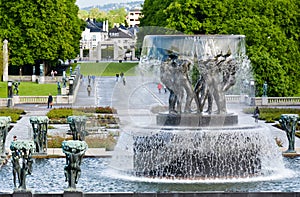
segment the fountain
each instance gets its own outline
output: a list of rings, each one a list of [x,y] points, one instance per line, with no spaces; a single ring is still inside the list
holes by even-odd
[[[233,98],[227,96],[228,90],[232,94],[238,94],[241,86],[251,79],[249,63],[245,55],[245,36],[146,36],[140,63],[138,67],[139,76],[126,76],[126,85],[115,83],[115,79],[105,78],[116,95],[112,95],[112,106],[118,110],[118,114],[121,121],[122,132],[115,149],[113,158],[89,158],[81,159],[87,148],[83,141],[77,141],[75,145],[73,140],[64,143],[63,148],[66,158],[34,159],[32,167],[32,175],[27,177],[27,187],[33,190],[35,194],[50,195],[55,194],[62,196],[61,192],[65,190],[65,194],[75,195],[76,191],[93,192],[121,192],[115,195],[136,195],[140,192],[156,192],[155,196],[164,196],[164,192],[190,192],[213,191],[214,196],[219,191],[226,195],[230,192],[289,191],[299,191],[300,163],[297,159],[283,158],[268,128],[255,123],[253,119],[249,120],[249,116],[241,115],[239,104],[232,104],[227,101]],[[9,163],[0,169],[0,190],[9,193],[13,187],[11,171],[13,163]],[[84,136],[86,118],[82,117],[67,117],[71,133],[80,138]],[[164,83],[171,94],[155,92],[158,82]],[[252,100],[242,94],[238,96],[240,102]],[[78,158],[72,167],[70,160],[74,157]],[[67,179],[68,189],[63,184]],[[70,146],[76,149],[72,153]],[[188,81],[193,78],[193,82]]]
[[[141,75],[140,80],[135,79],[135,86],[124,90],[116,88],[127,102],[115,103],[122,121],[126,122],[115,151],[111,166],[119,173],[136,177],[155,179],[174,180],[201,180],[243,178],[266,176],[274,174],[279,168],[274,165],[274,159],[281,160],[276,165],[280,164],[283,168],[280,153],[276,151],[275,142],[264,127],[247,123],[240,122],[237,113],[227,110],[226,95],[228,91],[237,92],[240,86],[246,80],[250,81],[251,75],[250,63],[245,54],[245,37],[241,35],[203,35],[199,36],[177,35],[168,36],[162,35],[151,35],[144,38],[141,60],[138,67],[138,71]],[[163,108],[163,102],[154,93],[149,90],[149,85],[163,83],[170,93],[167,106]],[[150,97],[154,98],[165,111],[161,110],[156,115],[150,112],[155,106],[146,104]],[[143,100],[143,92],[147,94]],[[204,111],[206,105],[208,110]],[[143,115],[145,119],[141,121]]]

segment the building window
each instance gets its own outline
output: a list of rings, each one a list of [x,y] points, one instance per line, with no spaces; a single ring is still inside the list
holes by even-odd
[[[96,35],[93,35],[92,40],[95,41],[96,41]]]

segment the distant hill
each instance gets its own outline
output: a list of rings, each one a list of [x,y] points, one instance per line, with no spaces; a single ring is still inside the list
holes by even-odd
[[[118,9],[124,7],[127,11],[131,9],[132,8],[137,7],[141,7],[141,5],[145,2],[142,0],[141,1],[137,1],[124,3],[112,3],[101,5],[96,5],[82,8],[81,10],[86,10],[88,11],[93,8],[98,8],[98,9],[106,12],[110,10],[113,10]]]

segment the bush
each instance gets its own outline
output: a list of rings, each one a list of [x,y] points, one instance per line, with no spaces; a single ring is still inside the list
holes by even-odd
[[[115,145],[116,145],[116,141],[112,135],[110,135],[106,138],[104,138],[92,136],[88,136],[85,138],[85,142],[86,142],[89,148],[104,148],[108,151],[112,151],[113,150]],[[72,136],[71,135],[66,138],[56,135],[58,136],[48,136],[48,148],[62,148],[62,142],[65,140],[72,140]]]
[[[65,140],[71,140],[73,139],[72,136],[66,138],[59,136],[47,136],[48,140],[48,148],[62,148],[62,142]]]
[[[10,116],[12,120],[13,124],[14,123],[18,122],[16,121],[19,120],[21,115],[25,114],[25,111],[23,109],[13,108],[7,108],[3,107],[5,108],[0,108],[0,116]]]
[[[272,123],[279,120],[282,113],[283,114],[298,114],[300,117],[300,109],[290,108],[260,108],[260,115],[259,119],[263,120],[267,120],[265,121],[268,122]],[[247,114],[253,114],[255,108],[247,108],[243,109],[243,112]]]
[[[107,137],[108,138],[104,138],[92,136],[87,136],[85,140],[88,145],[89,148],[104,148],[108,151],[112,151],[114,148],[116,144],[116,141],[112,134]]]
[[[51,119],[67,118],[69,116],[76,115],[80,116],[78,115],[85,115],[85,113],[77,110],[76,109],[68,108],[57,108],[50,110],[47,114],[48,118]]]

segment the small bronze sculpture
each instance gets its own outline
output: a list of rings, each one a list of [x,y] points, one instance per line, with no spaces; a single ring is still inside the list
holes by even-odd
[[[288,150],[285,152],[290,153],[295,153],[295,133],[297,122],[299,117],[298,114],[282,114],[279,121],[281,125],[281,126],[286,132],[289,143]]]
[[[84,141],[85,139],[86,134],[85,127],[87,119],[85,116],[68,116],[67,121],[68,125],[69,123],[70,131],[72,132],[70,132],[73,136],[73,140],[77,140]]]
[[[35,150],[34,142],[32,141],[21,140],[19,141],[12,141],[10,147],[11,152],[12,150],[12,155],[13,173],[13,177],[14,185],[15,189],[22,190],[26,190],[26,176],[31,174],[32,172],[32,165],[33,161],[32,158],[32,154]],[[17,184],[17,182],[18,183],[18,187]],[[21,161],[22,163],[19,162]],[[17,181],[18,178],[18,182]]]
[[[70,141],[65,141],[62,143],[62,147],[63,151],[66,155],[66,164],[64,168],[65,180],[68,184],[68,188],[70,188],[75,189],[81,174],[81,170],[80,166],[81,166],[82,159],[86,150],[87,150],[87,145],[84,141],[72,140],[68,140]]]
[[[34,141],[36,146],[36,152],[39,153],[47,153],[47,136],[48,124],[49,120],[47,116],[34,116],[30,117],[30,123],[32,124],[33,130]]]

